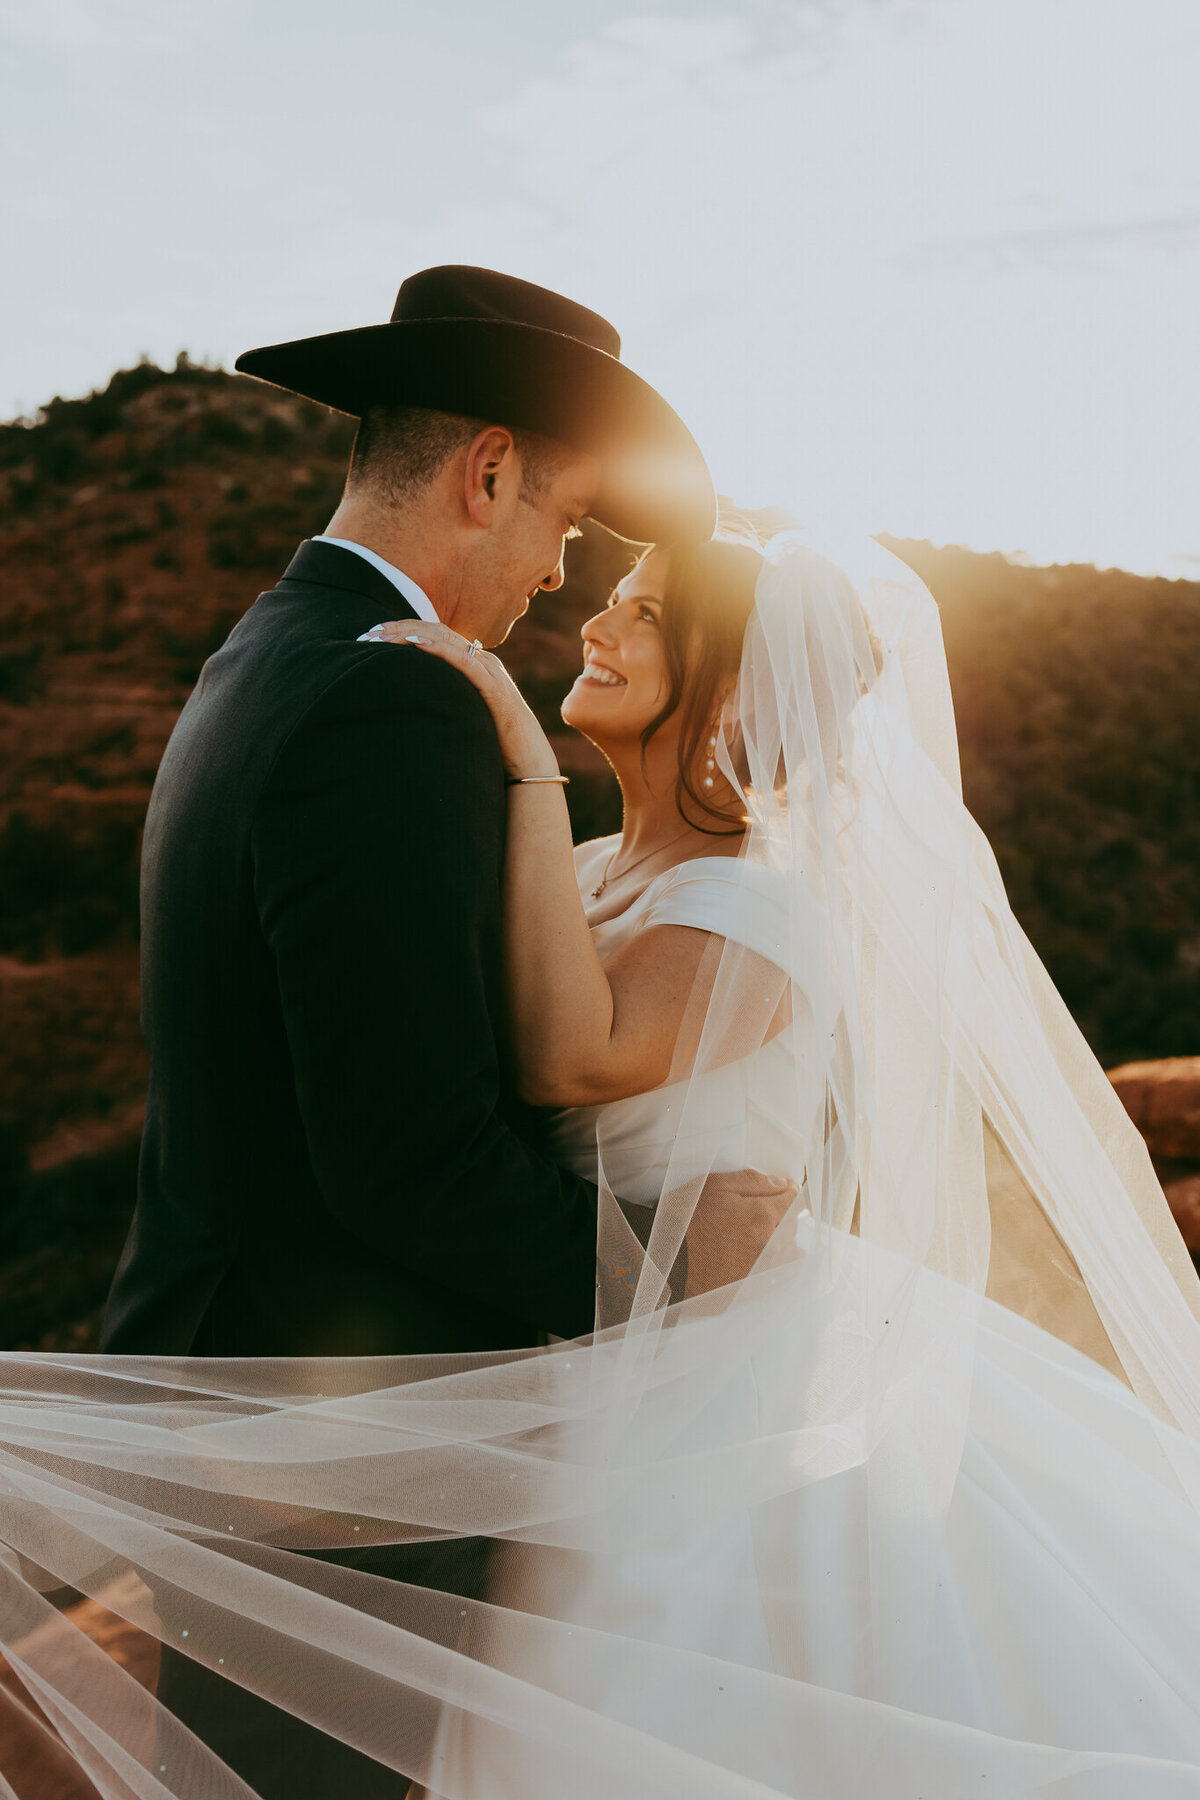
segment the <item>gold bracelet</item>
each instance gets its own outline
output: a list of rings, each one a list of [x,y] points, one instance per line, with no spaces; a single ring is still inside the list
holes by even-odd
[[[524,784],[556,783],[565,785],[569,784],[569,777],[560,774],[553,776],[529,777],[505,776],[505,786]]]

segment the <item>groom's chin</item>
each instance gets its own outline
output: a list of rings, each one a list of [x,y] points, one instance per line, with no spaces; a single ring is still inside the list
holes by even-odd
[[[519,608],[510,619],[493,622],[484,641],[484,648],[494,649],[506,642],[514,627],[529,610],[530,602],[527,596],[521,602]]]

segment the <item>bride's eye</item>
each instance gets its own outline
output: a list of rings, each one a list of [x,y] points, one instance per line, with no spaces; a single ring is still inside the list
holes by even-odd
[[[639,619],[649,622],[657,626],[659,621],[657,609],[643,602],[639,607]]]

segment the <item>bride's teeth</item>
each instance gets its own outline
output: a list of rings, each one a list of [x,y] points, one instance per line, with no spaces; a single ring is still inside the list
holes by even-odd
[[[588,665],[585,671],[588,678],[605,685],[625,685],[624,679],[610,671],[598,665]]]

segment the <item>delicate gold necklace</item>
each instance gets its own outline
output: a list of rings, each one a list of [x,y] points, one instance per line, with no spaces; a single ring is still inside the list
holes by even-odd
[[[691,827],[685,827],[684,831],[666,843],[655,847],[621,872],[622,876],[628,874],[656,855],[680,841],[689,833]],[[614,863],[622,846],[618,844],[617,848],[610,855],[600,882],[591,892],[591,898],[596,899],[601,898],[607,887]]]

